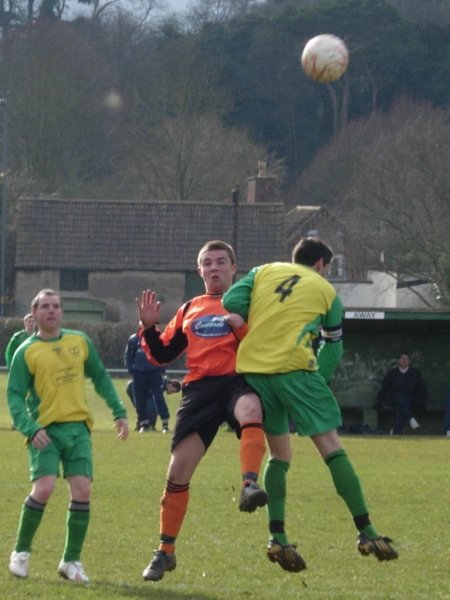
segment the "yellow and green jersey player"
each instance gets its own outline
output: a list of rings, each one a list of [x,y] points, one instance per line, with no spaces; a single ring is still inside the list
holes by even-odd
[[[125,408],[119,399],[110,377],[107,373],[90,338],[84,332],[61,329],[57,338],[43,339],[38,334],[34,334],[27,339],[16,352],[8,381],[8,400],[11,414],[17,429],[30,440],[37,432],[53,423],[82,422],[91,430],[93,423],[92,415],[86,399],[85,386],[85,377],[91,378],[97,393],[104,398],[113,413],[113,419],[126,416]]]
[[[292,263],[270,263],[253,269],[226,292],[223,298],[224,307],[231,313],[238,313],[248,322],[248,332],[240,344],[237,355],[237,373],[244,373],[248,382],[260,396],[264,407],[264,424],[271,455],[265,469],[264,482],[268,498],[269,529],[271,536],[267,553],[269,559],[289,571],[300,571],[306,567],[304,560],[288,540],[285,529],[286,478],[292,457],[289,435],[289,421],[293,421],[299,435],[310,436],[329,469],[337,492],[343,499],[352,515],[358,531],[358,550],[364,555],[373,553],[380,560],[397,559],[397,553],[390,544],[389,538],[379,535],[370,520],[360,481],[340,441],[337,430],[341,423],[341,414],[337,402],[327,384],[342,357],[342,304],[334,288],[324,277],[333,257],[332,250],[317,238],[303,238],[293,250]],[[321,341],[316,355],[313,347],[320,333]]]
[[[36,320],[37,332],[30,337],[16,350],[11,365],[7,391],[9,408],[15,427],[27,440],[32,488],[22,507],[15,547],[10,558],[9,570],[14,575],[22,578],[28,576],[32,542],[43,517],[45,506],[54,490],[61,463],[68,483],[70,500],[66,524],[66,541],[58,572],[62,577],[73,581],[88,582],[81,560],[80,555],[89,523],[91,484],[93,474],[90,432],[93,422],[86,398],[85,377],[90,377],[98,394],[103,397],[111,409],[119,439],[125,440],[128,435],[126,410],[90,339],[84,333],[61,328],[63,312],[59,294],[50,288],[40,291],[32,303],[32,313]]]
[[[14,353],[19,346],[34,332],[35,328],[35,321],[34,317],[30,312],[23,318],[24,328],[17,332],[12,336],[7,345],[5,352],[5,359],[6,365],[9,369],[11,364]]]

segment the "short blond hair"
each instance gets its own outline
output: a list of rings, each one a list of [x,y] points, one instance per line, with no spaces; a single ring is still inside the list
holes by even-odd
[[[231,245],[223,241],[219,240],[211,240],[204,244],[198,253],[197,262],[200,267],[201,263],[202,255],[207,252],[217,250],[222,250],[226,252],[230,259],[232,265],[236,265],[236,259],[234,250]]]

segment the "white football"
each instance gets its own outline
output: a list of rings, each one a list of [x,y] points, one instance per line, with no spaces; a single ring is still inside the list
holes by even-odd
[[[331,34],[321,34],[309,40],[305,46],[301,56],[301,64],[304,71],[312,80],[323,83],[328,83],[338,80],[345,72],[347,68],[349,60],[349,53],[346,45],[343,40],[336,36]]]

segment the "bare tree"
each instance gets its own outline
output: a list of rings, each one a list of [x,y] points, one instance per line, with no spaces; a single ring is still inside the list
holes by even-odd
[[[396,8],[401,15],[408,19],[419,22],[432,22],[441,25],[450,23],[450,3],[446,0],[388,0],[389,3]]]
[[[252,144],[244,133],[225,129],[219,122],[229,102],[218,84],[216,71],[198,48],[193,37],[179,37],[155,43],[136,62],[139,83],[136,88],[134,104],[130,110],[131,120],[129,131],[129,157],[127,173],[139,174],[145,194],[160,200],[184,201],[201,196],[206,199],[218,198],[236,184],[236,179],[246,175],[246,165],[251,164],[253,168],[261,154],[261,149]],[[227,179],[235,168],[234,182]]]
[[[442,303],[448,305],[450,301],[450,199],[450,111],[434,109],[430,106],[399,101],[388,116],[379,119],[377,129],[371,142],[364,148],[360,148],[361,155],[351,178],[340,195],[339,209],[345,222],[364,244],[374,266],[380,270],[395,272],[401,276],[422,275],[432,282]]]
[[[89,0],[88,4],[90,8],[90,17],[94,20],[98,20],[102,18],[109,18],[113,15],[127,15],[131,16],[135,24],[136,28],[147,22],[150,16],[158,5],[158,0]]]
[[[434,108],[430,105],[401,100],[397,103],[389,114],[378,113],[368,120],[354,123],[336,136],[329,145],[321,150],[290,192],[289,196],[305,204],[318,204],[330,207],[346,225],[364,249],[367,267],[396,274],[400,279],[412,276],[422,276],[432,282],[443,305],[450,305],[450,169],[450,111]]]
[[[129,170],[139,176],[143,184],[141,193],[152,199],[168,201],[214,201],[228,197],[230,191],[237,184],[245,189],[246,179],[254,170],[258,160],[267,158],[266,150],[256,145],[241,130],[224,128],[217,117],[209,115],[201,116],[185,115],[172,118],[167,118],[153,130],[145,132],[130,164]]]
[[[59,181],[79,176],[82,164],[89,165],[89,154],[81,151],[90,148],[92,152],[103,109],[102,102],[108,90],[108,69],[93,47],[79,36],[70,25],[56,21],[38,21],[17,30],[10,38],[6,50],[6,59],[4,65],[4,85],[8,92],[8,105],[12,119],[11,126],[12,130],[11,159],[16,169],[43,183],[45,191],[54,191]]]
[[[191,26],[195,29],[199,28],[208,23],[224,23],[235,17],[242,17],[249,12],[250,8],[256,5],[256,0],[197,0],[190,3],[187,13],[187,19]]]
[[[304,170],[291,187],[287,194],[287,204],[310,204],[330,207],[339,203],[353,176],[359,170],[362,159],[362,151],[372,140],[377,129],[377,119],[364,119],[349,123],[347,127],[341,130],[332,138],[331,142],[321,147],[308,167]]]
[[[252,174],[258,161],[271,159],[264,147],[252,142],[245,131],[225,126],[222,120],[231,103],[218,82],[217,67],[208,61],[208,55],[201,51],[192,35],[180,35],[179,30],[170,29],[164,36],[160,33],[134,38],[123,48],[127,58],[121,70],[122,107],[117,113],[119,124],[117,139],[121,140],[109,176],[85,182],[82,189],[92,197],[112,197],[143,198],[159,201],[221,201],[238,184],[245,188],[246,178]],[[271,166],[280,171],[277,164]]]

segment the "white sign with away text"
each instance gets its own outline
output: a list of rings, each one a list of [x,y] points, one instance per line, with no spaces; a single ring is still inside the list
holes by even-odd
[[[375,319],[381,320],[385,318],[385,313],[380,311],[373,311],[367,310],[369,311],[345,311],[345,319],[356,319],[377,320]]]

